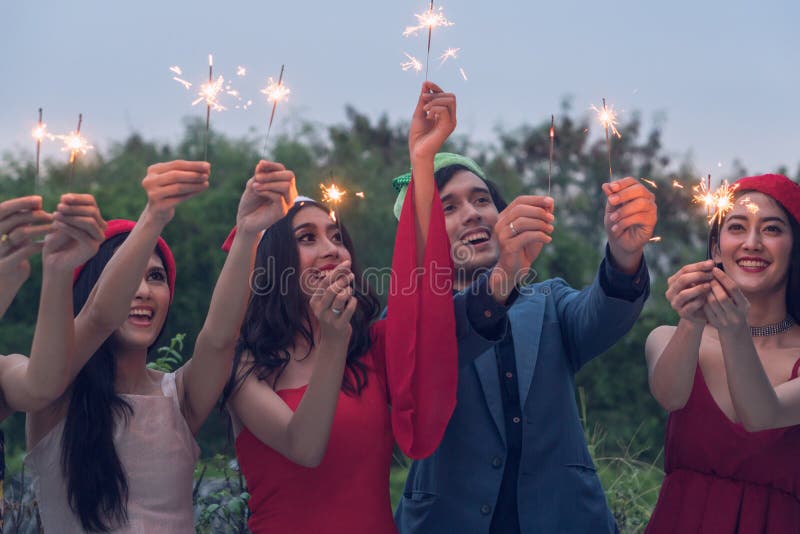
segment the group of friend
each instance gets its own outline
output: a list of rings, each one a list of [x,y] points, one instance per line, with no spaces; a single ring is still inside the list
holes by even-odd
[[[456,126],[456,97],[425,81],[411,120],[408,141],[412,173],[395,179],[397,227],[388,304],[385,311],[362,275],[347,228],[334,222],[325,206],[297,194],[294,173],[277,162],[259,161],[240,198],[235,227],[222,247],[228,252],[190,360],[173,374],[148,369],[147,357],[162,332],[175,289],[176,264],[161,234],[180,204],[207,189],[211,168],[207,162],[173,161],[150,166],[142,183],[148,199],[138,221],[105,220],[91,195],[65,194],[52,214],[43,211],[40,196],[0,202],[0,318],[30,273],[29,257],[42,252],[42,288],[31,354],[0,356],[0,416],[25,411],[27,454],[45,532],[194,533],[192,502],[193,472],[200,453],[194,437],[219,401],[231,418],[237,458],[248,487],[251,532],[334,533],[612,533],[618,530],[587,447],[575,397],[575,373],[626,335],[637,319],[651,288],[643,252],[657,222],[655,196],[633,177],[603,184],[607,246],[593,283],[578,291],[559,278],[531,282],[531,269],[551,238],[558,209],[551,197],[524,194],[509,203],[474,160],[438,151]],[[677,326],[660,326],[650,333],[645,348],[651,394],[670,413],[666,432],[665,479],[647,532],[800,532],[800,326],[800,186],[779,174],[739,179],[733,209],[709,229],[708,260],[686,265],[669,279],[666,297],[680,318]],[[398,508],[393,515],[389,495],[389,474],[395,442],[413,461]]]

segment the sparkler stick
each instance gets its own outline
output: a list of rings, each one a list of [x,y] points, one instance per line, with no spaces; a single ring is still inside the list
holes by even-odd
[[[283,63],[277,83],[272,82],[271,77],[266,88],[262,89],[261,92],[267,96],[267,100],[272,102],[273,106],[271,111],[263,152],[265,158],[266,156],[267,146],[278,102],[287,98],[290,93],[289,89],[283,86],[282,78],[283,78],[285,67]]]
[[[204,156],[203,160],[207,161],[208,157],[208,153],[209,131],[210,122],[211,102],[207,100],[207,111],[205,131]],[[209,61],[209,71],[208,86],[211,87],[213,86],[213,57],[210,53],[208,57]]]
[[[38,122],[36,127],[33,132],[33,136],[36,140],[36,171],[34,179],[34,191],[36,188],[36,184],[40,170],[40,152],[42,139],[45,135],[45,131],[46,125],[43,124],[43,112],[42,108],[38,108]]]
[[[550,196],[551,188],[551,183],[552,169],[554,150],[554,139],[555,135],[554,122],[554,115],[551,114],[551,124],[549,132],[550,145],[549,156],[548,186],[548,196]]]
[[[432,33],[433,24],[428,25],[427,53],[426,58],[426,82],[428,79],[428,70],[430,54],[430,50]],[[434,0],[430,0],[429,16],[433,16],[433,8]]]
[[[80,131],[82,123],[82,114],[79,114],[79,117],[76,131],[69,134],[56,136],[64,141],[64,147],[62,147],[62,151],[69,151],[70,155],[69,161],[70,165],[70,171],[68,184],[71,183],[74,173],[74,165],[78,155],[81,154],[85,154],[94,147],[88,144],[88,141],[80,135]]]
[[[616,114],[612,107],[607,107],[605,97],[602,100],[602,109],[599,109],[594,106],[591,107],[598,115],[598,119],[605,129],[605,135],[608,157],[610,182],[614,180],[613,176],[611,152],[610,132],[620,138],[622,137],[616,126]]]

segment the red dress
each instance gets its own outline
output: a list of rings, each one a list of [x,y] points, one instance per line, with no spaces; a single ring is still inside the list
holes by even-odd
[[[800,425],[751,433],[740,424],[732,422],[721,410],[711,395],[698,364],[690,397],[685,407],[670,414],[666,428],[665,475],[658,501],[646,531],[650,534],[671,533],[728,533],[751,534],[773,533],[780,534],[800,533]],[[794,366],[791,379],[797,378],[800,359]]]
[[[452,264],[441,204],[436,191],[422,272],[416,270],[416,243],[412,200],[405,203],[398,228],[392,266],[393,274],[386,319],[371,326],[373,345],[363,360],[369,367],[366,387],[355,397],[340,391],[325,456],[317,468],[306,468],[294,463],[262,442],[245,427],[235,439],[236,454],[250,494],[249,505],[251,516],[248,526],[253,533],[318,533],[379,534],[395,532],[389,494],[389,478],[394,441],[413,459],[430,455],[439,445],[455,405],[457,373],[457,349],[452,294]],[[308,386],[276,392],[295,411]],[[414,199],[410,188],[406,199]]]

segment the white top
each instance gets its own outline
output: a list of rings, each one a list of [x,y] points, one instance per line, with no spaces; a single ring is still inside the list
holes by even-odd
[[[200,450],[180,410],[174,373],[164,374],[161,384],[163,396],[153,396],[120,394],[133,408],[133,414],[127,425],[120,419],[115,426],[114,443],[119,457],[126,473],[129,491],[127,506],[128,522],[124,527],[114,531],[122,534],[191,534],[195,533],[192,500],[193,474]],[[78,517],[71,510],[67,501],[66,483],[61,468],[61,439],[65,419],[61,420],[26,456],[25,461],[31,469],[41,517],[45,533],[83,533]]]

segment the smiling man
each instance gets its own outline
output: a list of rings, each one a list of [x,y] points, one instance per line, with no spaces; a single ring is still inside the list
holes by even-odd
[[[433,163],[455,267],[455,306],[459,344],[458,402],[441,444],[433,456],[413,463],[395,517],[400,533],[600,533],[617,531],[585,441],[575,397],[574,373],[625,335],[636,320],[649,293],[649,278],[642,251],[652,234],[657,219],[654,196],[632,177],[602,185],[608,198],[604,221],[608,239],[605,255],[593,284],[578,292],[560,278],[524,285],[542,248],[551,241],[555,211],[552,197],[520,196],[507,205],[475,161],[456,154],[439,153]],[[409,174],[394,180],[401,201]]]

